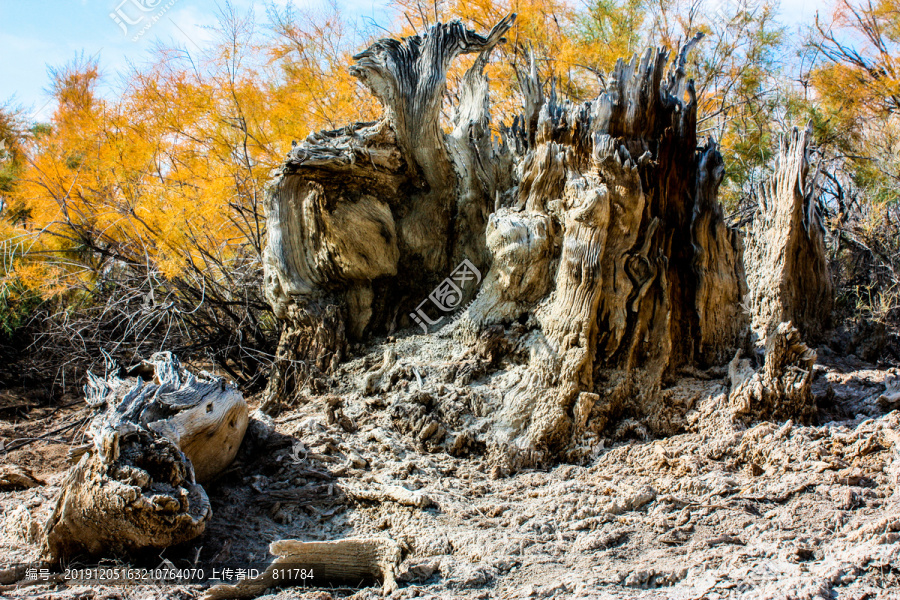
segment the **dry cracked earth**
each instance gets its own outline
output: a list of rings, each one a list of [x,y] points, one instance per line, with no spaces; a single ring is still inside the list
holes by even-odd
[[[805,426],[789,421],[738,425],[716,412],[714,399],[729,385],[723,373],[690,373],[675,384],[693,407],[684,433],[663,439],[643,439],[639,427],[630,436],[597,444],[583,462],[508,473],[479,442],[484,396],[490,392],[490,376],[463,383],[441,376],[441,367],[465,355],[448,340],[412,336],[357,349],[357,356],[343,366],[330,393],[307,398],[271,420],[256,412],[236,463],[208,488],[214,515],[204,535],[186,547],[172,548],[145,560],[172,564],[269,561],[268,544],[277,539],[328,540],[354,536],[380,536],[394,538],[404,551],[394,598],[795,599],[900,599],[900,410],[899,371],[821,352],[813,385],[820,411],[817,424]],[[45,406],[40,401],[7,394],[0,409],[6,489],[14,486],[13,467],[29,468],[37,478],[36,486],[1,493],[0,597],[53,599],[150,598],[200,598],[206,586],[72,586],[52,571],[50,580],[10,582],[9,567],[38,560],[40,527],[49,514],[66,468],[65,451],[79,442],[89,409],[74,397]],[[380,598],[382,589],[313,580],[305,586],[269,590],[264,598]],[[23,440],[45,436],[17,449]]]

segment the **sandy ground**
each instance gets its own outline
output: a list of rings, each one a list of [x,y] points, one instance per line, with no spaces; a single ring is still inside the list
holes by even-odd
[[[581,464],[565,464],[507,474],[465,430],[478,423],[453,418],[445,409],[456,402],[465,413],[475,401],[451,382],[434,388],[445,399],[433,426],[416,383],[428,369],[412,369],[385,393],[365,394],[366,374],[376,368],[384,347],[368,347],[339,374],[338,396],[317,396],[269,421],[257,414],[235,464],[207,489],[215,513],[205,533],[193,543],[130,563],[138,567],[168,560],[177,565],[263,564],[270,560],[268,544],[277,539],[326,540],[355,536],[384,536],[398,541],[404,554],[394,598],[465,598],[868,599],[900,597],[900,412],[885,404],[883,394],[897,372],[825,355],[819,363],[814,388],[820,407],[819,425],[803,426],[788,422],[765,422],[746,427],[704,417],[703,407],[725,381],[684,379],[676,385],[697,391],[697,415],[688,431],[670,438],[606,441]],[[46,437],[2,454],[2,465],[28,467],[43,484],[31,488],[0,493],[0,570],[38,560],[40,528],[53,507],[69,446],[80,443],[88,409],[74,397],[50,405],[8,409],[23,397],[7,392],[1,407],[0,435],[7,450],[26,438]],[[0,598],[200,598],[206,586],[70,586],[57,575],[57,581],[1,581]],[[266,598],[378,598],[381,587],[340,587],[312,578],[306,588],[272,589]]]

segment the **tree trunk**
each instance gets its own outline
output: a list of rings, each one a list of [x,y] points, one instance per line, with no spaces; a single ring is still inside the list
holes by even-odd
[[[105,409],[92,420],[88,429],[92,442],[73,453],[78,462],[66,476],[54,511],[45,527],[44,558],[54,562],[81,554],[96,555],[166,547],[200,536],[211,514],[208,497],[199,483],[209,481],[231,463],[243,438],[249,419],[247,406],[241,394],[223,380],[206,375],[197,378],[185,370],[169,353],[159,353],[126,373],[103,380],[91,375],[85,389],[89,406]]]
[[[486,236],[494,259],[478,297],[457,325],[457,335],[471,342],[492,325],[507,325],[517,320],[528,324],[529,359],[509,370],[518,372],[518,381],[506,389],[499,419],[512,434],[504,441],[512,447],[564,449],[588,419],[598,428],[627,414],[643,418],[655,433],[676,431],[683,415],[662,404],[658,392],[667,376],[686,366],[708,366],[725,361],[742,345],[747,322],[739,306],[745,289],[739,237],[725,226],[716,195],[723,173],[722,159],[712,141],[696,150],[696,106],[692,83],[684,80],[684,58],[699,36],[685,46],[666,76],[667,52],[648,52],[628,63],[618,62],[606,92],[593,102],[580,105],[557,101],[554,92],[540,111],[534,145],[523,129],[518,146],[526,149],[520,159],[522,174],[514,204],[491,214]]]

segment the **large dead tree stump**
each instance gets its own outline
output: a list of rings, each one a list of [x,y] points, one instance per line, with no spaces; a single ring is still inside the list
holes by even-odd
[[[130,553],[150,548],[161,548],[193,539],[203,531],[211,515],[209,500],[199,482],[209,481],[232,462],[248,425],[248,407],[239,391],[221,379],[205,374],[198,378],[184,369],[170,353],[158,353],[137,367],[104,380],[91,375],[85,389],[88,404],[100,410],[88,427],[91,443],[76,450],[73,457],[79,460],[66,476],[54,511],[45,526],[43,557],[53,562],[83,554],[90,555]]]
[[[714,140],[697,140],[697,106],[693,84],[685,75],[687,55],[702,36],[698,33],[671,61],[668,51],[652,50],[616,65],[604,90],[593,102],[574,104],[545,91],[534,58],[521,76],[524,114],[491,140],[487,81],[482,71],[491,51],[512,24],[513,15],[482,36],[456,22],[436,25],[422,36],[380,41],[359,55],[352,70],[385,106],[382,120],[313,134],[292,149],[269,194],[266,294],[285,329],[266,407],[273,409],[335,365],[350,341],[409,327],[428,334],[450,322],[449,315],[465,306],[440,337],[471,346],[479,377],[502,370],[490,385],[502,398],[483,411],[493,420],[489,443],[500,451],[540,459],[572,448],[574,438],[599,434],[625,420],[638,421],[651,433],[666,434],[681,430],[688,407],[670,405],[664,390],[682,372],[724,365],[741,349],[748,347],[750,323],[743,304],[748,294],[741,237],[726,225],[717,197],[725,166]],[[463,84],[449,133],[443,133],[439,116],[448,65],[459,53],[479,53]],[[371,373],[363,393],[383,393],[382,385],[371,385]],[[479,353],[487,343],[489,359]]]
[[[833,300],[833,290],[825,249],[825,231],[815,201],[816,184],[809,176],[809,148],[812,132],[810,125],[801,132],[796,128],[782,138],[774,172],[770,178],[758,191],[758,207],[747,239],[745,257],[753,329],[761,339],[767,338],[782,322],[791,322],[808,342],[819,342],[829,327]]]

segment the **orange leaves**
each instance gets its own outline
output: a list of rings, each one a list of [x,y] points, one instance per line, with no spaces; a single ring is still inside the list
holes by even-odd
[[[373,120],[381,113],[376,100],[361,89],[348,70],[353,55],[363,44],[349,32],[343,17],[333,4],[324,10],[317,12],[311,9],[299,11],[290,7],[270,13],[273,38],[270,44],[263,49],[267,57],[268,77],[272,126],[292,139],[305,137],[310,132],[325,128],[337,128],[350,122]]]
[[[818,38],[814,45],[825,59],[811,73],[810,80],[816,96],[816,124],[820,134],[846,161],[845,168],[855,184],[877,202],[894,202],[898,199],[897,185],[900,180],[900,143],[897,132],[897,122],[900,117],[900,3],[896,0],[874,0],[867,2],[852,0],[836,0],[832,25],[817,20]]]
[[[843,104],[853,102],[854,108],[875,113],[900,113],[900,3],[896,0],[875,0],[866,4],[849,0],[836,0],[833,24],[829,27],[817,21],[821,39],[816,45],[826,58],[825,64],[814,72],[812,78],[814,84],[828,102]]]

